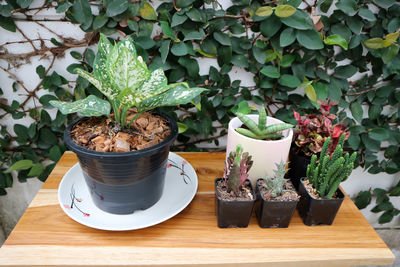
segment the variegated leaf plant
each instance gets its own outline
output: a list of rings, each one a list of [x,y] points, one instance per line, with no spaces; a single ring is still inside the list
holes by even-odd
[[[104,115],[109,116],[112,107],[114,114],[114,120],[123,127],[129,126],[134,117],[127,126],[126,119],[128,109],[135,106],[138,110],[138,114],[162,106],[174,106],[188,103],[206,89],[197,87],[191,87],[185,82],[169,84],[165,75],[162,69],[158,69],[152,72],[148,69],[146,64],[137,53],[131,37],[127,37],[124,41],[119,42],[114,45],[109,41],[107,37],[101,34],[97,53],[94,62],[93,75],[80,68],[75,69],[78,75],[86,79],[91,83],[105,95],[109,102],[98,98],[94,95],[90,95],[85,99],[72,102],[50,101],[50,104],[57,108],[64,114],[79,112],[81,114],[85,116],[97,116]]]

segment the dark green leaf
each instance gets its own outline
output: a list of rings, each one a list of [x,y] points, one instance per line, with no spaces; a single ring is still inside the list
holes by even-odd
[[[393,217],[394,217],[391,210],[387,210],[389,211],[386,211],[380,216],[378,222],[380,223],[378,224],[382,224],[389,223],[391,220],[392,222]]]
[[[49,157],[52,161],[59,162],[57,161],[61,158],[62,154],[60,148],[57,146],[53,146],[49,151]]]
[[[87,1],[89,0],[75,0],[75,2],[73,6],[72,5],[72,9],[74,16],[74,17],[78,22],[82,24],[86,23],[91,20],[92,20],[92,14],[89,2]]]
[[[113,1],[109,1],[107,5],[106,12],[107,17],[112,17],[118,15],[122,13],[128,9],[129,4],[128,0],[111,0]]]
[[[187,20],[187,16],[183,15],[179,15],[178,13],[175,13],[172,17],[171,27],[173,27],[177,26],[181,24]]]
[[[289,28],[287,28],[281,32],[280,39],[280,46],[283,47],[289,46],[291,44],[295,41],[296,37],[296,36],[295,32],[293,28],[287,27]]]
[[[169,52],[169,47],[171,40],[163,40],[162,43],[161,47],[159,49],[161,56],[162,62],[165,63]]]
[[[94,19],[93,24],[93,29],[99,29],[105,25],[107,23],[108,19],[107,15],[105,14],[101,14],[97,15]],[[108,12],[108,9],[107,10]]]
[[[18,5],[22,8],[26,8],[31,4],[33,0],[18,0],[16,1]]]
[[[224,45],[229,46],[231,45],[231,41],[229,37],[225,34],[220,32],[215,32],[214,31],[213,36],[217,42],[218,41],[220,44]]]
[[[397,2],[395,1],[397,0],[373,0],[374,3],[379,6],[386,9],[390,7]]]
[[[63,13],[67,11],[73,4],[68,1],[62,1],[64,2],[60,2],[56,9],[56,13]]]
[[[376,21],[376,17],[375,16],[372,12],[372,11],[367,8],[363,7],[362,6],[359,10],[358,15],[364,19],[368,20],[369,21]]]
[[[275,66],[269,65],[263,67],[260,72],[264,75],[271,78],[278,78],[280,77],[280,73],[279,73],[277,68]]]
[[[347,65],[345,66],[340,66],[335,69],[335,76],[342,78],[349,78],[353,76],[357,71],[357,68],[355,66],[351,65]]]
[[[186,46],[184,42],[177,42],[179,43],[174,43],[172,47],[171,48],[171,53],[176,56],[184,56],[188,54],[187,46]]]
[[[336,2],[336,7],[340,9],[342,11],[347,15],[350,16],[354,16],[357,12],[357,2],[354,0],[340,0],[337,4]]]
[[[10,17],[5,17],[0,15],[0,26],[5,29],[12,32],[16,32],[16,26],[13,19]]]
[[[355,200],[355,204],[359,209],[363,209],[369,205],[371,201],[371,192],[369,191],[362,191],[364,192],[360,192],[358,196],[357,196]]]
[[[350,106],[350,108],[352,115],[357,121],[361,122],[363,115],[363,110],[361,104],[357,102],[353,102]]]
[[[36,67],[36,73],[38,74],[39,78],[43,79],[44,77],[45,72],[45,68],[42,66],[44,65],[40,65]]]
[[[278,81],[280,85],[286,86],[292,88],[297,88],[301,83],[301,82],[296,76],[287,74],[284,74],[283,76],[282,74]]]
[[[281,27],[281,23],[280,19],[275,16],[271,16],[261,22],[260,26],[260,30],[263,36],[267,37],[271,37],[276,34]]]
[[[373,128],[368,134],[371,139],[378,141],[383,141],[389,138],[389,133],[386,129],[380,128]]]
[[[305,47],[311,50],[316,50],[321,49],[325,46],[324,45],[319,34],[314,30],[306,30],[302,31],[298,30],[300,31],[296,31],[296,37],[299,43]]]
[[[281,22],[290,27],[301,30],[310,30],[314,29],[314,27],[310,17],[309,14],[301,10],[297,10],[292,16],[285,18],[280,18]]]

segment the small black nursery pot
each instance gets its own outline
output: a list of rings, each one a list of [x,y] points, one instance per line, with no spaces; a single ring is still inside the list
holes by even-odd
[[[288,227],[297,205],[299,200],[292,201],[288,201],[270,200],[265,199],[260,189],[259,181],[264,179],[257,179],[257,201],[255,205],[255,210],[260,227],[265,228],[286,228]]]
[[[236,227],[243,228],[248,226],[253,209],[256,198],[256,196],[249,180],[246,180],[250,186],[253,197],[253,200],[224,200],[219,197],[217,191],[217,185],[219,181],[223,180],[223,178],[217,178],[215,181],[215,203],[217,219],[218,223],[218,227],[223,228],[231,228]]]
[[[297,207],[299,214],[303,221],[305,225],[311,226],[318,225],[331,225],[344,199],[344,194],[339,188],[336,192],[336,198],[328,199],[317,199],[312,196],[308,191],[305,186],[303,182],[304,178],[300,179],[299,193],[301,197]]]
[[[304,155],[295,154],[291,151],[290,155],[289,166],[288,176],[296,190],[300,189],[299,188],[300,180],[301,178],[306,176],[307,167],[310,162],[310,157],[308,157]]]

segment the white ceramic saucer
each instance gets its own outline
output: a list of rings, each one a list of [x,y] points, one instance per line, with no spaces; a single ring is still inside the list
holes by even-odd
[[[164,190],[161,199],[154,205],[146,210],[135,211],[133,214],[123,215],[117,215],[105,212],[96,207],[92,201],[81,170],[79,163],[75,164],[64,176],[59,186],[58,193],[59,202],[64,212],[72,219],[86,226],[98,229],[117,231],[131,230],[143,228],[155,225],[169,219],[177,214],[185,208],[192,200],[196,193],[198,185],[198,181],[196,173],[192,166],[185,160],[177,154],[170,152],[168,160],[168,166],[166,174]]]

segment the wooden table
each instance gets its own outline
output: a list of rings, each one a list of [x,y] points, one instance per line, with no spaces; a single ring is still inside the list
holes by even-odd
[[[264,266],[270,264],[274,266],[331,266],[392,264],[394,255],[348,197],[344,201],[332,226],[321,226],[309,227],[304,225],[296,212],[289,227],[285,229],[263,229],[259,227],[254,214],[248,228],[236,229],[218,229],[214,209],[214,178],[221,177],[224,164],[225,153],[178,153],[191,163],[196,170],[199,178],[198,192],[190,205],[174,218],[155,226],[139,230],[123,232],[113,232],[91,229],[72,220],[61,210],[57,198],[57,188],[63,176],[77,161],[75,154],[66,152],[61,159],[3,246],[0,250],[0,265],[23,266],[41,265],[66,266],[121,266],[134,265],[138,266],[159,265],[201,265],[206,266],[224,264],[231,266]]]

